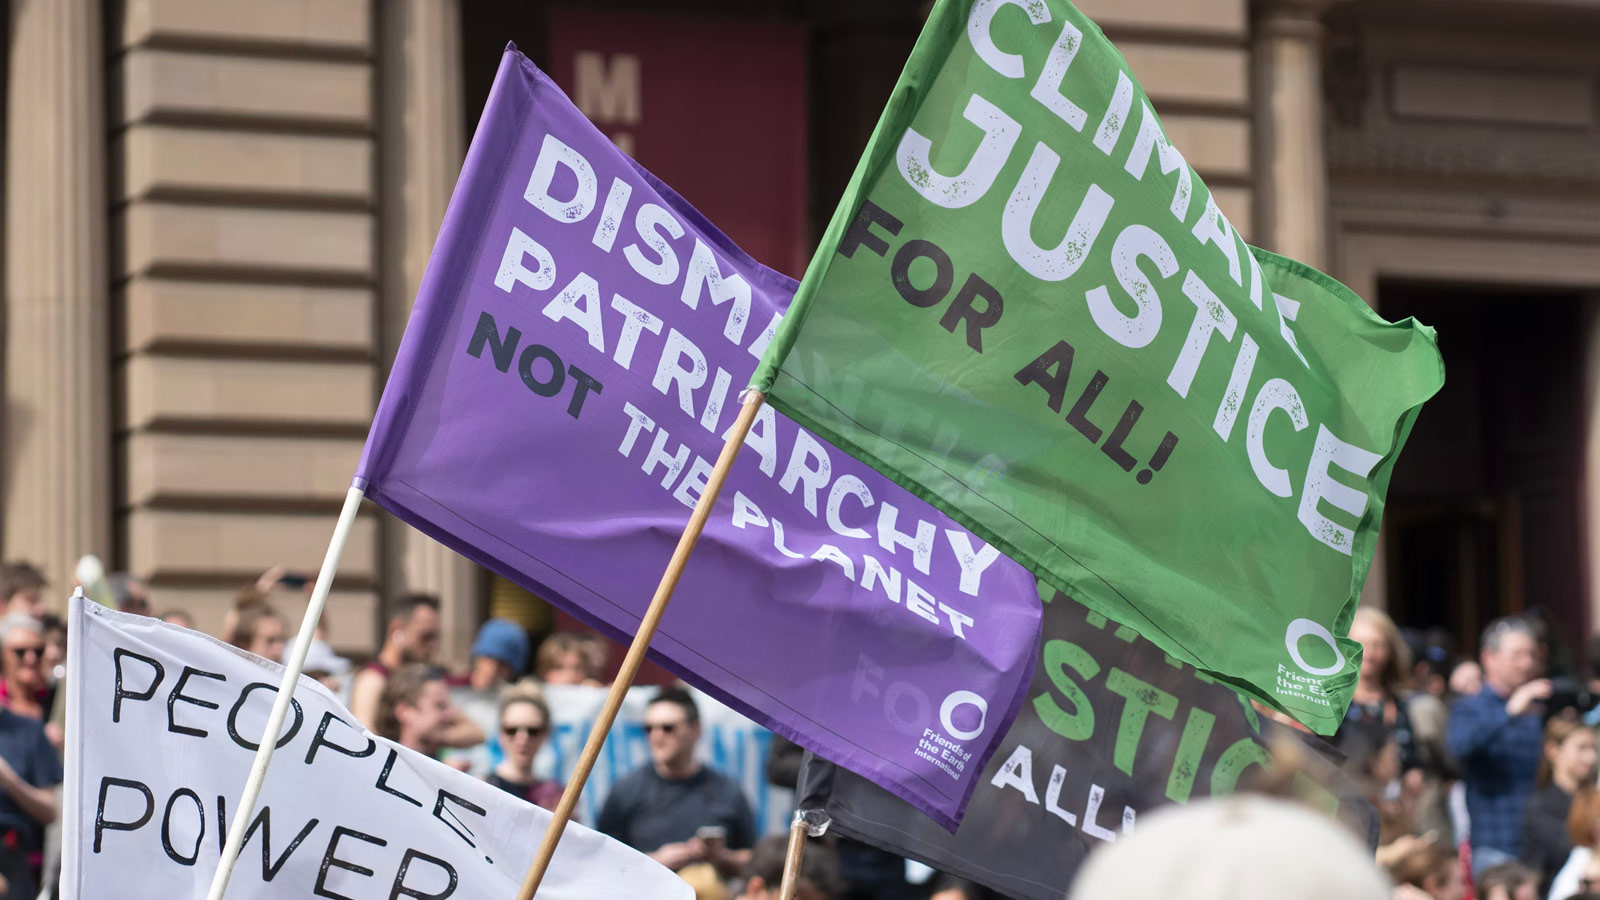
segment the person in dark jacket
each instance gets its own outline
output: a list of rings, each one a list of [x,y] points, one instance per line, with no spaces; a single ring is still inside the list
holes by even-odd
[[[1551,681],[1540,678],[1534,638],[1530,626],[1520,619],[1505,618],[1489,624],[1482,637],[1483,688],[1477,695],[1460,697],[1452,707],[1446,747],[1460,763],[1470,825],[1471,852],[1474,875],[1491,866],[1519,858],[1527,799],[1533,790],[1542,753],[1541,726],[1542,701],[1551,696]]]
[[[1544,732],[1543,758],[1538,775],[1538,786],[1529,799],[1524,822],[1522,860],[1539,875],[1538,893],[1541,898],[1548,895],[1554,877],[1568,859],[1572,846],[1568,832],[1568,818],[1576,791],[1594,782],[1597,763],[1596,740],[1594,733],[1575,718],[1555,717],[1546,724]]]

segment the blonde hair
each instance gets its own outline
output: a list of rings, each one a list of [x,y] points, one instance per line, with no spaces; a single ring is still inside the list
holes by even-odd
[[[598,679],[605,666],[607,649],[598,637],[591,634],[575,632],[557,632],[545,639],[537,652],[536,673],[540,681],[562,661],[563,657],[571,653],[579,653],[588,677]]]
[[[503,719],[505,712],[511,707],[518,704],[529,704],[541,712],[546,728],[551,725],[551,717],[548,705],[544,698],[542,690],[535,684],[527,682],[520,682],[502,689],[498,699],[498,718]]]
[[[710,863],[700,862],[691,864],[678,871],[677,875],[693,889],[696,900],[726,900],[730,895],[729,890],[714,867]]]
[[[1383,611],[1370,607],[1357,608],[1352,625],[1359,623],[1371,626],[1381,634],[1389,652],[1389,658],[1379,677],[1380,686],[1394,699],[1408,686],[1412,667],[1410,651],[1393,620]]]

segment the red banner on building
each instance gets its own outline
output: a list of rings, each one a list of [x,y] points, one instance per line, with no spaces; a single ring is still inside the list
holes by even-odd
[[[549,16],[552,75],[584,114],[624,150],[674,188],[754,258],[797,278],[811,256],[807,228],[807,40],[803,24],[771,21],[558,8]]]

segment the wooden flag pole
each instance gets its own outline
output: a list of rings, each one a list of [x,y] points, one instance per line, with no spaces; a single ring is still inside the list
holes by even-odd
[[[797,891],[807,838],[811,831],[803,818],[803,814],[797,811],[791,826],[779,896],[779,900],[793,900]]]
[[[627,692],[644,660],[646,652],[741,447],[765,398],[764,394],[752,390],[746,392],[740,414],[729,434],[715,466],[683,532],[624,660],[558,804],[516,900],[532,900],[549,866],[561,837],[618,713]]]

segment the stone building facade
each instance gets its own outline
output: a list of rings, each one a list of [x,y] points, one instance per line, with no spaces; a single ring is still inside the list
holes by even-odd
[[[85,551],[151,580],[160,606],[189,608],[204,626],[216,624],[237,590],[275,562],[313,570],[323,552],[500,49],[510,38],[542,64],[587,48],[552,46],[549,3],[502,0],[8,0],[5,66],[3,556],[38,560],[59,583]],[[1600,286],[1600,4],[1598,0],[1079,0],[1125,54],[1185,154],[1248,240],[1326,268],[1387,314],[1438,318],[1452,384],[1420,426],[1392,489],[1389,533],[1366,595],[1414,624],[1444,626],[1464,639],[1490,614],[1540,605],[1573,634],[1586,633],[1600,589],[1600,499],[1591,499],[1600,470],[1595,312]],[[803,203],[813,239],[821,231],[914,38],[925,8],[919,0],[589,0],[586,10],[787,22],[806,32],[809,166]],[[446,646],[459,657],[493,601],[526,614],[526,603],[444,549],[369,508],[358,521],[328,610],[335,644],[359,654],[374,649],[383,596],[423,589],[446,599]]]

